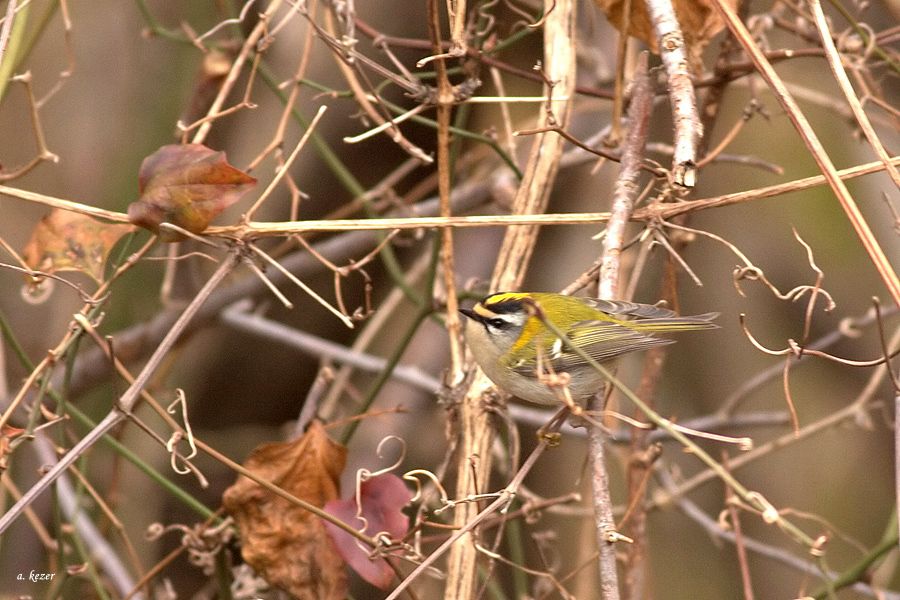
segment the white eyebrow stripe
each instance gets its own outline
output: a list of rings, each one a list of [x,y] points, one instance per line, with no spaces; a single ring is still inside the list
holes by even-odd
[[[514,326],[522,326],[528,316],[520,313],[499,313],[496,318],[499,318]]]

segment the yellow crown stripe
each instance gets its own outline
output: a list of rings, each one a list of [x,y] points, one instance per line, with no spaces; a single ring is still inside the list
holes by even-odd
[[[500,293],[490,296],[490,304],[495,304],[508,301],[520,301],[526,298],[529,294],[510,292],[505,293]]]

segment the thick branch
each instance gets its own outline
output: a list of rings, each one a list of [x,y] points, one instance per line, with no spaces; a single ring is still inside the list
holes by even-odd
[[[652,22],[661,58],[666,69],[674,129],[673,179],[676,184],[689,188],[694,186],[696,177],[697,147],[702,134],[702,129],[696,101],[685,39],[676,16],[671,0],[646,0],[646,6]]]
[[[546,78],[554,87],[545,89],[546,96],[564,98],[549,103],[538,122],[539,128],[557,125],[564,127],[568,124],[575,84],[575,3],[571,0],[545,0],[544,47],[544,65]],[[487,393],[494,386],[478,370],[459,407],[460,444],[457,465],[458,480],[456,490],[457,497],[464,497],[485,489],[490,477],[494,433],[490,418],[491,410],[483,403]],[[528,163],[514,203],[513,213],[520,215],[544,212],[558,171],[564,139],[552,132],[535,135]],[[534,247],[539,227],[508,227],[497,261],[491,283],[494,290],[518,289],[521,285]],[[476,562],[477,556],[474,535],[470,532],[453,546],[449,559],[445,599],[473,598],[477,573]],[[457,508],[453,524],[462,528],[478,514],[478,504],[466,503]]]

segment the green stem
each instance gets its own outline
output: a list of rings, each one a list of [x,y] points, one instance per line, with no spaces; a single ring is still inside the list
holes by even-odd
[[[511,168],[518,179],[522,180],[523,174],[513,160],[501,147],[495,140],[489,137],[452,126],[448,128],[450,132],[462,138],[470,139],[487,145],[492,148],[505,164]],[[433,129],[438,129],[438,122],[420,115],[416,115],[409,118],[408,120],[425,125]],[[404,108],[381,98],[381,103],[394,113],[399,115],[408,111]]]
[[[110,435],[106,435],[101,439],[115,451],[189,508],[205,519],[212,517],[216,512],[207,507],[172,481],[144,461],[136,454]],[[97,423],[73,405],[69,405],[69,414],[76,419],[89,430],[93,430]]]
[[[311,139],[319,155],[325,162],[347,191],[355,197],[364,199],[366,191],[364,188],[323,138],[314,132]],[[388,244],[382,247],[379,255],[389,275],[394,283],[399,286],[412,301],[419,303],[420,299],[416,296],[405,280],[402,268],[392,247]],[[278,87],[277,81],[266,64],[261,63],[258,68],[258,72],[272,92],[276,94],[282,102],[286,104],[288,95]],[[291,107],[292,116],[305,132],[311,122],[303,117],[296,108]],[[363,206],[367,213],[372,216],[370,202],[364,202]],[[380,241],[384,239],[385,233],[379,232],[378,236]]]
[[[144,0],[136,0],[139,10],[147,23],[147,29],[154,35],[173,41],[191,44],[191,40],[183,32],[168,29],[162,26],[152,13]]]
[[[431,313],[431,306],[420,308],[411,321],[409,326],[402,336],[398,345],[388,360],[384,368],[370,388],[358,412],[362,414],[368,411],[378,394],[386,383],[390,380],[392,372],[396,367],[421,324]],[[347,445],[361,422],[361,419],[355,419],[348,426],[341,438],[341,444]]]
[[[234,600],[231,589],[232,577],[232,572],[228,557],[228,550],[224,547],[219,550],[215,557],[215,575],[217,583],[218,593],[219,600]]]
[[[76,528],[72,528],[70,537],[81,562],[87,568],[88,577],[91,581],[97,596],[103,600],[111,600],[105,588],[90,554],[86,549]]]
[[[48,3],[43,12],[37,19],[34,27],[30,35],[24,41],[16,65],[17,68],[31,53],[33,48],[40,39],[44,31],[55,14],[59,6],[59,0],[54,0]]]
[[[27,4],[20,8],[14,17],[12,28],[5,51],[2,56],[2,62],[0,62],[0,102],[2,102],[6,90],[15,70],[20,63],[24,42],[24,37],[31,5]]]
[[[526,560],[524,549],[524,540],[522,522],[518,519],[509,520],[505,525],[506,529],[506,540],[509,554],[509,558],[512,563],[519,565],[526,565]],[[511,573],[514,590],[514,597],[519,598],[525,598],[528,594],[528,579],[527,575],[523,570],[514,568]]]

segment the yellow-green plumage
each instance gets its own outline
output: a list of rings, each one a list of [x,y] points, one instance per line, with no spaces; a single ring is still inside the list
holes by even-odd
[[[506,292],[489,295],[473,308],[460,311],[467,316],[466,335],[476,360],[488,376],[501,387],[524,399],[542,403],[554,403],[558,398],[538,377],[539,364],[545,371],[566,372],[571,375],[570,391],[575,400],[581,400],[595,393],[602,384],[602,377],[578,354],[572,351],[537,315],[538,311],[580,349],[595,361],[604,362],[626,353],[674,342],[656,334],[718,327],[712,322],[718,313],[682,317],[667,309],[647,304],[573,297],[550,293],[519,293]]]

